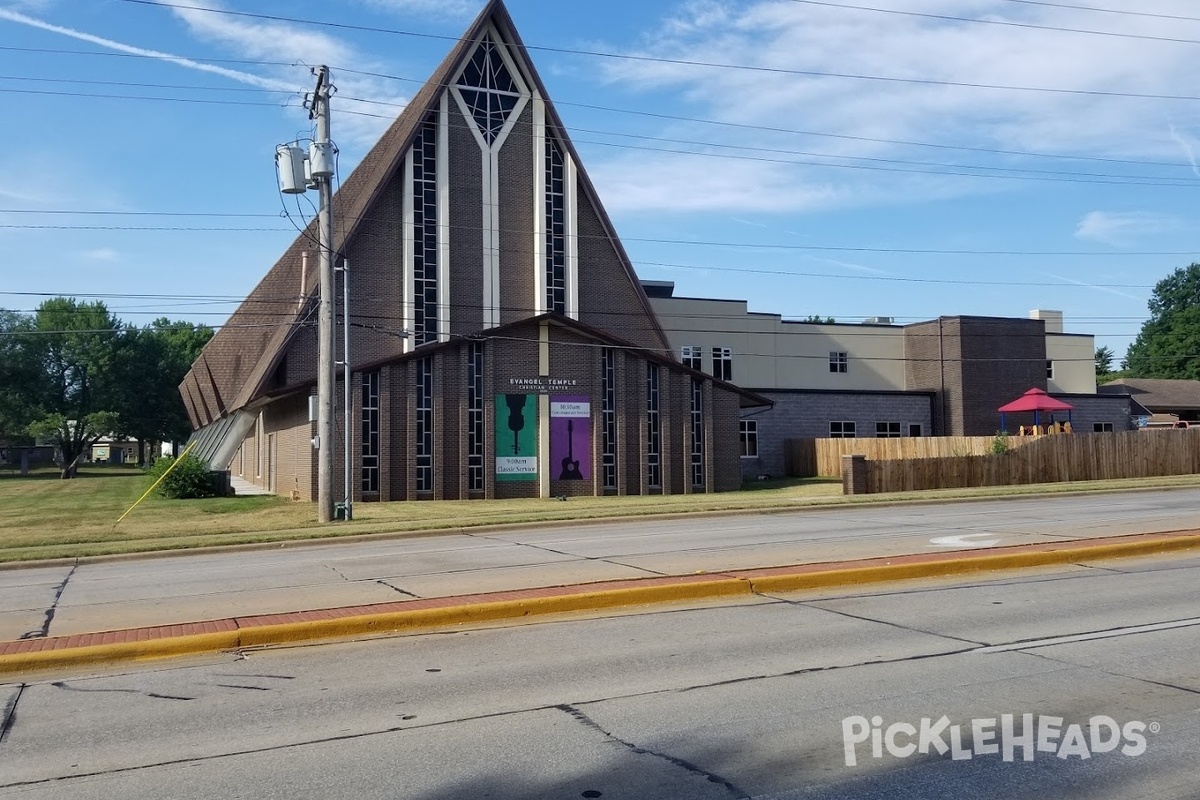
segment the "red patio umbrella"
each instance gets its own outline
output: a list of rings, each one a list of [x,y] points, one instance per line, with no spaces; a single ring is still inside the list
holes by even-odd
[[[1034,415],[1034,425],[1039,424],[1040,411],[1067,411],[1069,421],[1073,406],[1050,396],[1043,390],[1035,387],[1030,389],[1019,398],[998,408],[1001,415],[1001,429],[1006,431],[1004,417],[1005,413],[1033,411]]]

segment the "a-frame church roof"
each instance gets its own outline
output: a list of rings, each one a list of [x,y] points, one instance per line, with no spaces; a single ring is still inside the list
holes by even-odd
[[[309,323],[318,291],[316,262],[305,277],[302,270],[303,252],[315,249],[316,221],[302,232],[207,345],[179,387],[194,426],[201,428],[264,397],[270,380],[293,338]],[[333,207],[341,247],[353,239],[371,207],[403,162],[425,119],[471,56],[477,42],[491,26],[495,30],[545,102],[547,128],[553,130],[576,164],[582,163],[502,0],[491,0],[412,100],[336,192]],[[668,340],[653,312],[612,223],[583,167],[578,172],[579,193],[589,200],[652,325],[658,351],[670,353]]]

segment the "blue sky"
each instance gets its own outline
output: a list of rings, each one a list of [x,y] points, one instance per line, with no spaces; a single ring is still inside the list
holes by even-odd
[[[675,281],[679,295],[745,298],[753,310],[849,320],[889,315],[902,322],[954,314],[1026,315],[1031,308],[1061,309],[1070,332],[1091,333],[1120,356],[1139,329],[1153,283],[1197,258],[1200,212],[1200,92],[1192,77],[1200,44],[1200,12],[1190,0],[1146,0],[1135,14],[1104,13],[1075,6],[1133,7],[1115,0],[1039,2],[1028,0],[691,0],[609,0],[599,3],[511,0],[509,8],[642,278]],[[6,124],[0,171],[0,306],[31,310],[43,294],[102,295],[119,317],[141,323],[161,314],[219,325],[295,236],[275,187],[274,145],[311,132],[299,95],[313,84],[306,65],[329,64],[337,87],[332,127],[345,177],[481,8],[483,0],[293,0],[182,0],[154,5],[127,0],[0,0],[0,91]],[[198,11],[188,5],[379,29],[370,31]]]

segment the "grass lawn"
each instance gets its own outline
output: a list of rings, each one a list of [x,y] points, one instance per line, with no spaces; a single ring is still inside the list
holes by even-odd
[[[842,497],[840,481],[821,479],[771,481],[748,484],[744,491],[716,494],[633,497],[572,498],[568,501],[544,500],[401,502],[355,505],[353,522],[319,526],[313,505],[272,497],[243,497],[180,501],[151,495],[117,526],[116,521],[150,485],[141,471],[131,467],[91,467],[82,469],[75,480],[61,481],[56,470],[41,470],[25,478],[0,471],[0,562],[307,539],[377,533],[459,528],[504,523],[520,523],[679,513],[788,509],[806,506],[920,499],[936,499],[1161,486],[1200,486],[1200,475],[1132,481],[1113,481],[847,497]]]

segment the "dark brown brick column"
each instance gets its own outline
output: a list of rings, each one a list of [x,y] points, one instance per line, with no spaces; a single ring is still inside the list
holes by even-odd
[[[862,455],[844,455],[842,461],[842,479],[844,495],[867,494],[866,456]]]

